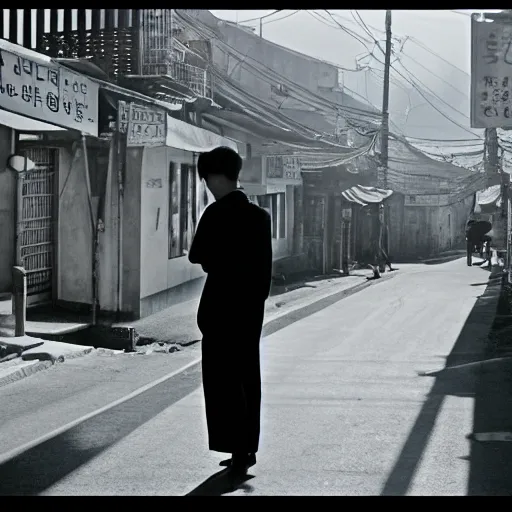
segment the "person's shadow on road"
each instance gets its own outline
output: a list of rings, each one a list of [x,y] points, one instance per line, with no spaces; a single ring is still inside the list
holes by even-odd
[[[238,489],[242,489],[249,493],[254,489],[249,485],[246,482],[253,478],[253,475],[235,476],[233,474],[229,469],[224,469],[211,476],[194,489],[184,496],[219,496],[231,493]]]

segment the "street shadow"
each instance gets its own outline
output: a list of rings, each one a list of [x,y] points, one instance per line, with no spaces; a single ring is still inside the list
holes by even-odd
[[[501,289],[497,310],[497,316],[493,325],[493,343],[490,349],[490,354],[495,360],[495,364],[487,365],[479,374],[474,409],[473,434],[500,433],[512,433],[512,360],[509,356],[510,350],[510,319],[504,320],[512,311],[509,299],[510,288],[506,283]],[[505,440],[503,435],[500,440],[472,440],[469,458],[470,464],[470,470],[467,494],[471,496],[512,496],[512,443]]]
[[[229,469],[225,469],[216,473],[208,478],[198,486],[184,496],[219,496],[231,493],[239,489],[242,489],[250,494],[254,488],[246,483],[255,476],[247,474],[243,476],[235,477]]]
[[[198,364],[137,396],[83,422],[59,435],[47,440],[0,464],[0,496],[24,496],[37,495],[48,489],[123,439],[135,430],[195,390],[201,384],[201,364]]]
[[[417,469],[433,430],[438,416],[446,396],[475,397],[475,401],[486,400],[486,396],[478,395],[479,388],[479,374],[481,370],[480,365],[458,366],[483,360],[488,357],[488,346],[487,341],[495,318],[497,305],[496,292],[501,286],[501,280],[491,279],[488,284],[482,296],[478,298],[463,327],[450,354],[446,358],[445,367],[438,372],[420,378],[435,378],[434,383],[419,413],[399,456],[382,489],[381,495],[406,495],[410,487]],[[479,474],[472,480],[477,481],[483,474]],[[460,432],[460,436],[466,436],[468,432]],[[481,420],[475,418],[475,426]],[[471,462],[479,464],[478,460]],[[473,490],[467,490],[470,495]],[[512,470],[509,475],[512,479]]]

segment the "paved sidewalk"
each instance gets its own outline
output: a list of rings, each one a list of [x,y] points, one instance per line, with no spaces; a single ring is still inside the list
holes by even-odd
[[[142,342],[180,343],[187,344],[201,339],[201,334],[196,323],[196,314],[199,303],[200,297],[174,306],[134,322],[118,324],[119,325],[129,325],[135,328],[140,337]],[[363,285],[372,274],[371,270],[356,270],[349,276],[339,276],[316,280],[307,281],[288,292],[271,296],[266,302],[265,324],[295,310],[313,302],[318,301],[342,291]],[[400,272],[383,274],[383,279]]]

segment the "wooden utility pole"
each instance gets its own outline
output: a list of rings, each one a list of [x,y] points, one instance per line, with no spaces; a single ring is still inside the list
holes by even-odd
[[[386,10],[385,24],[386,42],[384,68],[384,80],[383,95],[382,114],[381,137],[380,163],[378,171],[378,180],[380,187],[387,189],[388,185],[388,150],[389,128],[389,91],[392,41],[391,24],[392,19],[391,14],[391,10]],[[389,238],[386,234],[390,231],[388,230],[389,211],[387,207],[380,209],[378,213],[379,232],[379,248],[385,250],[386,254],[389,254]],[[380,270],[384,272],[384,266],[381,261]]]
[[[509,236],[508,229],[509,219],[508,221],[509,202],[508,195],[509,183],[508,174],[503,172],[502,163],[502,158],[499,157],[499,148],[498,137],[496,128],[487,128],[485,131],[485,138],[484,142],[485,152],[485,158],[484,163],[488,181],[487,187],[497,183],[495,178],[499,177],[501,196],[501,205],[500,212],[493,220],[494,242],[500,254],[509,253]]]
[[[381,138],[381,156],[380,160],[382,177],[382,186],[386,189],[388,178],[388,149],[389,127],[389,94],[390,74],[391,52],[392,41],[391,38],[391,10],[387,10],[385,20],[386,42],[384,68],[384,81],[383,94],[382,115]]]

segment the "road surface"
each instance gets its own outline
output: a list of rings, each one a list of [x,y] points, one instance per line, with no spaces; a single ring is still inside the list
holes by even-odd
[[[263,405],[262,442],[257,464],[250,472],[250,478],[228,495],[428,495],[507,494],[507,490],[488,482],[486,488],[479,484],[482,478],[472,459],[472,443],[465,437],[473,431],[475,404],[479,397],[478,373],[454,370],[443,372],[441,377],[420,377],[417,373],[482,359],[496,301],[494,294],[484,295],[489,273],[478,267],[467,267],[463,259],[440,265],[419,265],[337,302],[266,337],[262,343],[263,371]],[[85,495],[155,495],[226,494],[229,489],[222,473],[209,480],[219,469],[220,454],[208,453],[200,376],[200,364],[104,412],[0,465],[0,494]]]

